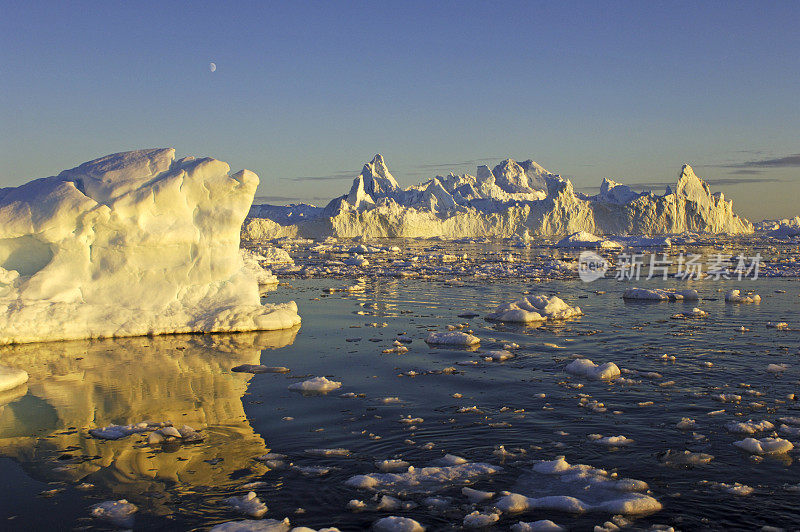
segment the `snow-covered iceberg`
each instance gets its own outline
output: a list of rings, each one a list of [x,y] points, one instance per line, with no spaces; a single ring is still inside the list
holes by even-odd
[[[243,228],[243,237],[252,240],[297,236],[378,237],[507,237],[530,234],[542,236],[566,235],[582,231],[597,235],[645,235],[681,233],[686,231],[736,234],[753,232],[752,223],[734,214],[732,204],[720,193],[712,194],[708,185],[697,176],[689,165],[683,166],[674,189],[669,187],[662,196],[649,192],[637,193],[629,187],[605,179],[597,195],[589,196],[574,190],[571,182],[530,160],[519,163],[509,158],[490,170],[486,165],[478,167],[476,174],[437,176],[426,182],[403,189],[389,171],[382,156],[377,154],[354,180],[349,193],[334,199],[324,208],[301,204],[288,206],[254,205]]]
[[[175,333],[289,329],[300,322],[295,304],[261,305],[258,284],[251,269],[245,269],[239,247],[240,229],[259,182],[255,173],[245,170],[231,174],[227,163],[208,158],[175,158],[174,149],[152,149],[109,155],[48,178],[37,179],[19,187],[0,189],[0,344],[98,337]]]

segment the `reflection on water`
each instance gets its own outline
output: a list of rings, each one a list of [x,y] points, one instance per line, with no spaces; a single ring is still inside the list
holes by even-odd
[[[293,343],[299,327],[290,330],[229,335],[186,335],[22,345],[1,348],[0,357],[6,366],[25,369],[31,375],[27,385],[0,395],[0,455],[12,458],[37,480],[93,483],[105,496],[138,500],[137,495],[148,493],[147,501],[169,501],[168,488],[177,484],[190,483],[194,489],[204,486],[225,486],[233,472],[245,464],[257,473],[258,464],[252,464],[252,458],[268,451],[263,438],[254,432],[245,415],[242,400],[252,375],[229,371],[238,364],[259,364],[262,349],[276,349]],[[89,437],[88,429],[115,424],[129,424],[144,421],[172,421],[177,427],[186,424],[203,433],[204,442],[175,448],[155,448],[145,445],[147,435],[136,434],[113,442]]]

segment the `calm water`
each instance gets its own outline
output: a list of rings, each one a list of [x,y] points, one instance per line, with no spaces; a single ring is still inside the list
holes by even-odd
[[[383,515],[407,515],[434,529],[457,529],[472,508],[460,493],[462,484],[442,486],[437,495],[454,497],[451,509],[435,513],[422,505],[411,510],[352,512],[345,507],[352,498],[372,502],[373,494],[344,485],[352,475],[376,472],[375,461],[398,457],[420,467],[448,453],[503,466],[503,472],[474,481],[471,487],[491,491],[514,490],[535,461],[565,454],[568,461],[619,471],[620,475],[646,481],[665,509],[633,523],[642,529],[657,523],[683,529],[758,529],[764,525],[800,528],[798,492],[785,489],[800,482],[796,450],[780,457],[755,460],[731,444],[745,436],[727,432],[726,422],[766,419],[777,424],[781,416],[800,416],[799,403],[785,399],[789,393],[800,393],[799,331],[766,329],[767,321],[785,321],[797,327],[800,284],[793,279],[640,283],[644,287],[696,287],[703,302],[625,303],[619,295],[630,284],[603,280],[588,285],[577,281],[526,282],[520,279],[452,286],[432,279],[370,279],[365,294],[323,294],[323,288],[344,284],[334,279],[295,279],[268,295],[268,301],[297,300],[304,323],[299,329],[274,333],[143,338],[17,346],[0,350],[1,364],[29,371],[28,385],[0,398],[0,527],[7,530],[110,528],[90,515],[90,507],[100,501],[125,498],[139,506],[136,529],[206,529],[216,523],[245,518],[224,504],[225,497],[244,494],[246,482],[265,481],[256,491],[269,508],[266,518],[290,518],[293,525],[361,530]],[[524,291],[557,295],[586,312],[580,319],[538,327],[508,326],[456,316],[470,310],[483,315],[501,302],[519,298]],[[201,444],[156,448],[146,445],[146,434],[108,442],[89,437],[89,428],[150,420],[185,424],[201,430],[206,439]],[[572,378],[562,370],[574,354],[661,376],[622,375],[631,381],[609,384]],[[504,531],[519,520],[549,519],[578,531],[605,522],[611,515],[540,511],[502,518],[494,528]],[[430,331],[465,322],[483,340],[480,349],[430,348],[422,341]],[[322,374],[344,385],[327,395],[306,396],[287,390],[288,384]],[[689,468],[663,464],[662,454],[667,450],[709,453],[715,457],[709,464]],[[736,287],[754,290],[763,297],[761,305],[726,305],[721,291]],[[517,343],[516,357],[503,363],[481,361],[478,352]],[[586,439],[591,433],[632,437],[633,445],[611,450]],[[289,367],[289,374],[242,374],[229,369],[243,363]],[[295,467],[271,470],[255,458],[268,452],[283,453]],[[729,494],[701,481],[747,484],[756,490],[746,497]],[[406,354],[381,354],[403,332],[413,339]],[[698,306],[711,314],[703,320],[671,320],[669,316]],[[347,457],[319,457],[304,451],[315,448],[349,448]],[[605,404],[607,411],[598,413],[579,405],[580,393]],[[743,396],[739,404],[722,403],[711,397],[724,392]],[[674,426],[683,416],[697,420],[695,430],[681,431]],[[503,460],[492,453],[499,444],[517,455]],[[321,475],[301,471],[301,466],[326,466],[330,471]],[[788,364],[782,375],[766,371],[767,364]],[[408,415],[425,419],[412,427],[397,420]],[[420,503],[428,494],[412,494],[403,499]],[[458,408],[475,405],[481,412],[457,413]],[[401,402],[383,403],[385,397],[397,397]]]

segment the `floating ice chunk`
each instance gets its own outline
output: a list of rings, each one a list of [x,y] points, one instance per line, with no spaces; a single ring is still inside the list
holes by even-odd
[[[596,365],[593,361],[584,358],[575,360],[565,367],[565,371],[570,374],[596,380],[610,380],[619,377],[621,373],[618,367],[612,362],[608,362],[601,365]]]
[[[472,488],[464,487],[461,491],[464,496],[470,501],[468,502],[475,504],[481,502],[486,501],[494,497],[495,493],[493,492],[482,491],[473,489]]]
[[[779,330],[787,330],[789,327],[788,323],[784,322],[767,322],[766,325],[767,328],[773,328]]]
[[[693,419],[684,417],[676,425],[677,428],[683,430],[688,430],[694,428],[697,422]]]
[[[4,366],[0,366],[0,392],[10,390],[22,385],[28,381],[29,377],[28,373],[21,369],[13,368]]]
[[[155,423],[141,422],[136,424],[124,425],[110,425],[105,427],[92,429],[88,431],[90,435],[98,439],[115,440],[135,434],[168,427],[172,428],[169,423]]]
[[[725,295],[725,301],[729,303],[742,303],[746,304],[755,303],[760,303],[761,298],[758,294],[753,294],[741,295],[740,290],[735,289],[728,291]]]
[[[711,487],[733,495],[742,496],[746,496],[752,494],[755,490],[750,486],[735,482],[731,484],[727,483],[707,481],[701,481],[701,484],[705,484],[711,486]]]
[[[301,382],[291,384],[288,388],[291,390],[296,391],[318,393],[324,394],[341,387],[343,383],[336,381],[330,380],[323,376],[321,377],[317,377]]]
[[[308,454],[317,456],[334,457],[345,457],[350,456],[351,452],[350,450],[343,448],[314,448],[303,451]]]
[[[549,297],[532,295],[519,300],[503,304],[497,307],[493,313],[487,314],[485,318],[493,321],[526,323],[542,321],[549,319],[567,319],[579,316],[583,314],[579,306],[572,307],[556,296]]]
[[[409,467],[405,473],[376,473],[353,476],[344,483],[351,487],[389,493],[400,494],[411,492],[418,492],[427,493],[454,484],[468,481],[477,477],[498,473],[502,468],[484,463],[472,463],[468,462],[449,466],[433,466],[418,468]]]
[[[285,518],[284,520],[280,521],[272,519],[254,520],[246,520],[232,521],[219,524],[211,528],[209,532],[289,532],[291,528],[289,519]]]
[[[673,319],[696,319],[708,317],[708,312],[705,311],[697,307],[696,307],[689,311],[675,314],[670,317]]]
[[[625,299],[638,300],[659,300],[663,301],[672,300],[699,300],[699,295],[697,291],[692,289],[682,290],[649,289],[633,287],[625,290],[622,297]]]
[[[795,446],[789,441],[781,438],[767,437],[762,439],[748,438],[732,443],[736,446],[752,454],[760,455],[779,454],[788,452]]]
[[[532,522],[525,522],[521,521],[511,526],[511,532],[566,532],[566,528],[562,527],[550,520],[539,520]]]
[[[485,514],[476,510],[464,517],[463,522],[464,527],[469,528],[480,528],[487,527],[497,522],[500,516],[495,513],[489,513]]]
[[[594,442],[594,443],[610,447],[627,446],[633,444],[634,440],[627,437],[623,435],[613,436],[608,436],[604,437],[599,434],[590,434],[588,437],[589,440]]]
[[[780,432],[788,435],[794,437],[800,437],[800,427],[794,426],[789,426],[785,424],[781,424],[779,428]]]
[[[290,372],[290,369],[282,366],[273,367],[257,364],[243,364],[230,369],[234,372],[251,373],[257,374],[262,373],[286,373]]]
[[[752,420],[748,420],[747,422],[730,422],[725,425],[726,429],[731,433],[746,434],[754,434],[761,431],[772,430],[775,428],[773,424],[768,421],[764,420],[760,422],[756,422]]]
[[[708,453],[692,452],[686,449],[682,452],[674,451],[670,449],[661,455],[660,459],[662,463],[672,466],[693,466],[708,464],[714,457]]]
[[[480,343],[480,339],[477,337],[467,333],[455,331],[450,332],[433,332],[429,334],[425,341],[426,343],[434,345],[472,346]]]
[[[296,304],[262,305],[257,281],[244,265],[240,249],[240,230],[260,180],[247,170],[231,174],[227,163],[208,158],[175,158],[174,149],[150,149],[109,155],[51,177],[0,191],[0,267],[17,271],[19,278],[4,288],[0,303],[0,344],[101,337],[200,332],[225,332],[285,329],[300,324]],[[13,256],[14,269],[6,262]]]
[[[114,501],[106,501],[92,506],[92,515],[97,518],[105,520],[120,528],[132,528],[134,521],[134,514],[139,510],[136,506],[124,499]]]
[[[375,464],[378,469],[383,472],[391,472],[407,470],[410,464],[406,461],[398,459],[390,459],[376,462]]]
[[[578,231],[560,240],[555,246],[560,248],[564,248],[617,249],[623,247],[620,243],[600,237],[585,231]]]
[[[767,372],[775,374],[779,374],[789,369],[789,364],[768,364],[766,368]]]
[[[469,461],[462,457],[450,454],[445,454],[445,456],[434,461],[434,465],[445,465],[449,466],[467,464]]]
[[[268,508],[257,496],[255,492],[251,491],[245,495],[240,497],[235,496],[225,499],[226,503],[235,509],[240,512],[256,518],[260,518],[267,512]]]
[[[479,354],[484,360],[488,361],[492,361],[496,362],[503,361],[513,358],[514,354],[506,350],[494,350],[485,352]]]
[[[574,513],[594,511],[607,512],[626,515],[639,515],[652,513],[660,510],[662,506],[660,502],[645,493],[649,487],[645,482],[633,479],[619,479],[604,470],[581,464],[571,466],[562,455],[551,461],[542,461],[534,465],[531,476],[521,478],[518,484],[522,490],[527,491],[530,495],[512,493],[501,498],[495,506],[503,512],[515,513],[539,509],[559,510]],[[548,481],[549,476],[557,477],[555,482]]]
[[[373,530],[376,532],[425,532],[426,528],[418,522],[410,518],[392,516],[379,519],[373,525]]]

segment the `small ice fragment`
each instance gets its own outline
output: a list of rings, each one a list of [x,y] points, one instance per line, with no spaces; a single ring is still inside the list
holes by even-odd
[[[252,517],[259,518],[263,516],[267,512],[268,508],[257,496],[255,492],[251,491],[245,495],[240,497],[233,496],[225,499],[225,502],[235,509]]]
[[[373,525],[373,530],[376,532],[425,532],[426,528],[418,522],[410,518],[390,516],[377,520]]]
[[[758,455],[779,454],[788,452],[795,446],[789,441],[781,438],[767,437],[762,439],[748,438],[735,442],[732,444],[752,454]]]
[[[321,393],[323,394],[339,388],[343,385],[340,382],[329,380],[325,376],[321,377],[317,377],[301,382],[296,383],[289,385],[289,389],[294,391],[309,392]]]
[[[608,362],[598,366],[593,361],[584,358],[575,360],[565,367],[565,372],[575,375],[597,380],[610,380],[620,376],[620,369],[612,362]]]
[[[134,521],[134,514],[139,510],[136,506],[124,499],[114,501],[106,501],[92,506],[92,516],[111,522],[112,524],[121,528],[132,528]]]
[[[463,522],[464,527],[469,528],[482,528],[490,526],[499,520],[499,515],[495,513],[491,513],[483,514],[476,510],[464,517]]]

